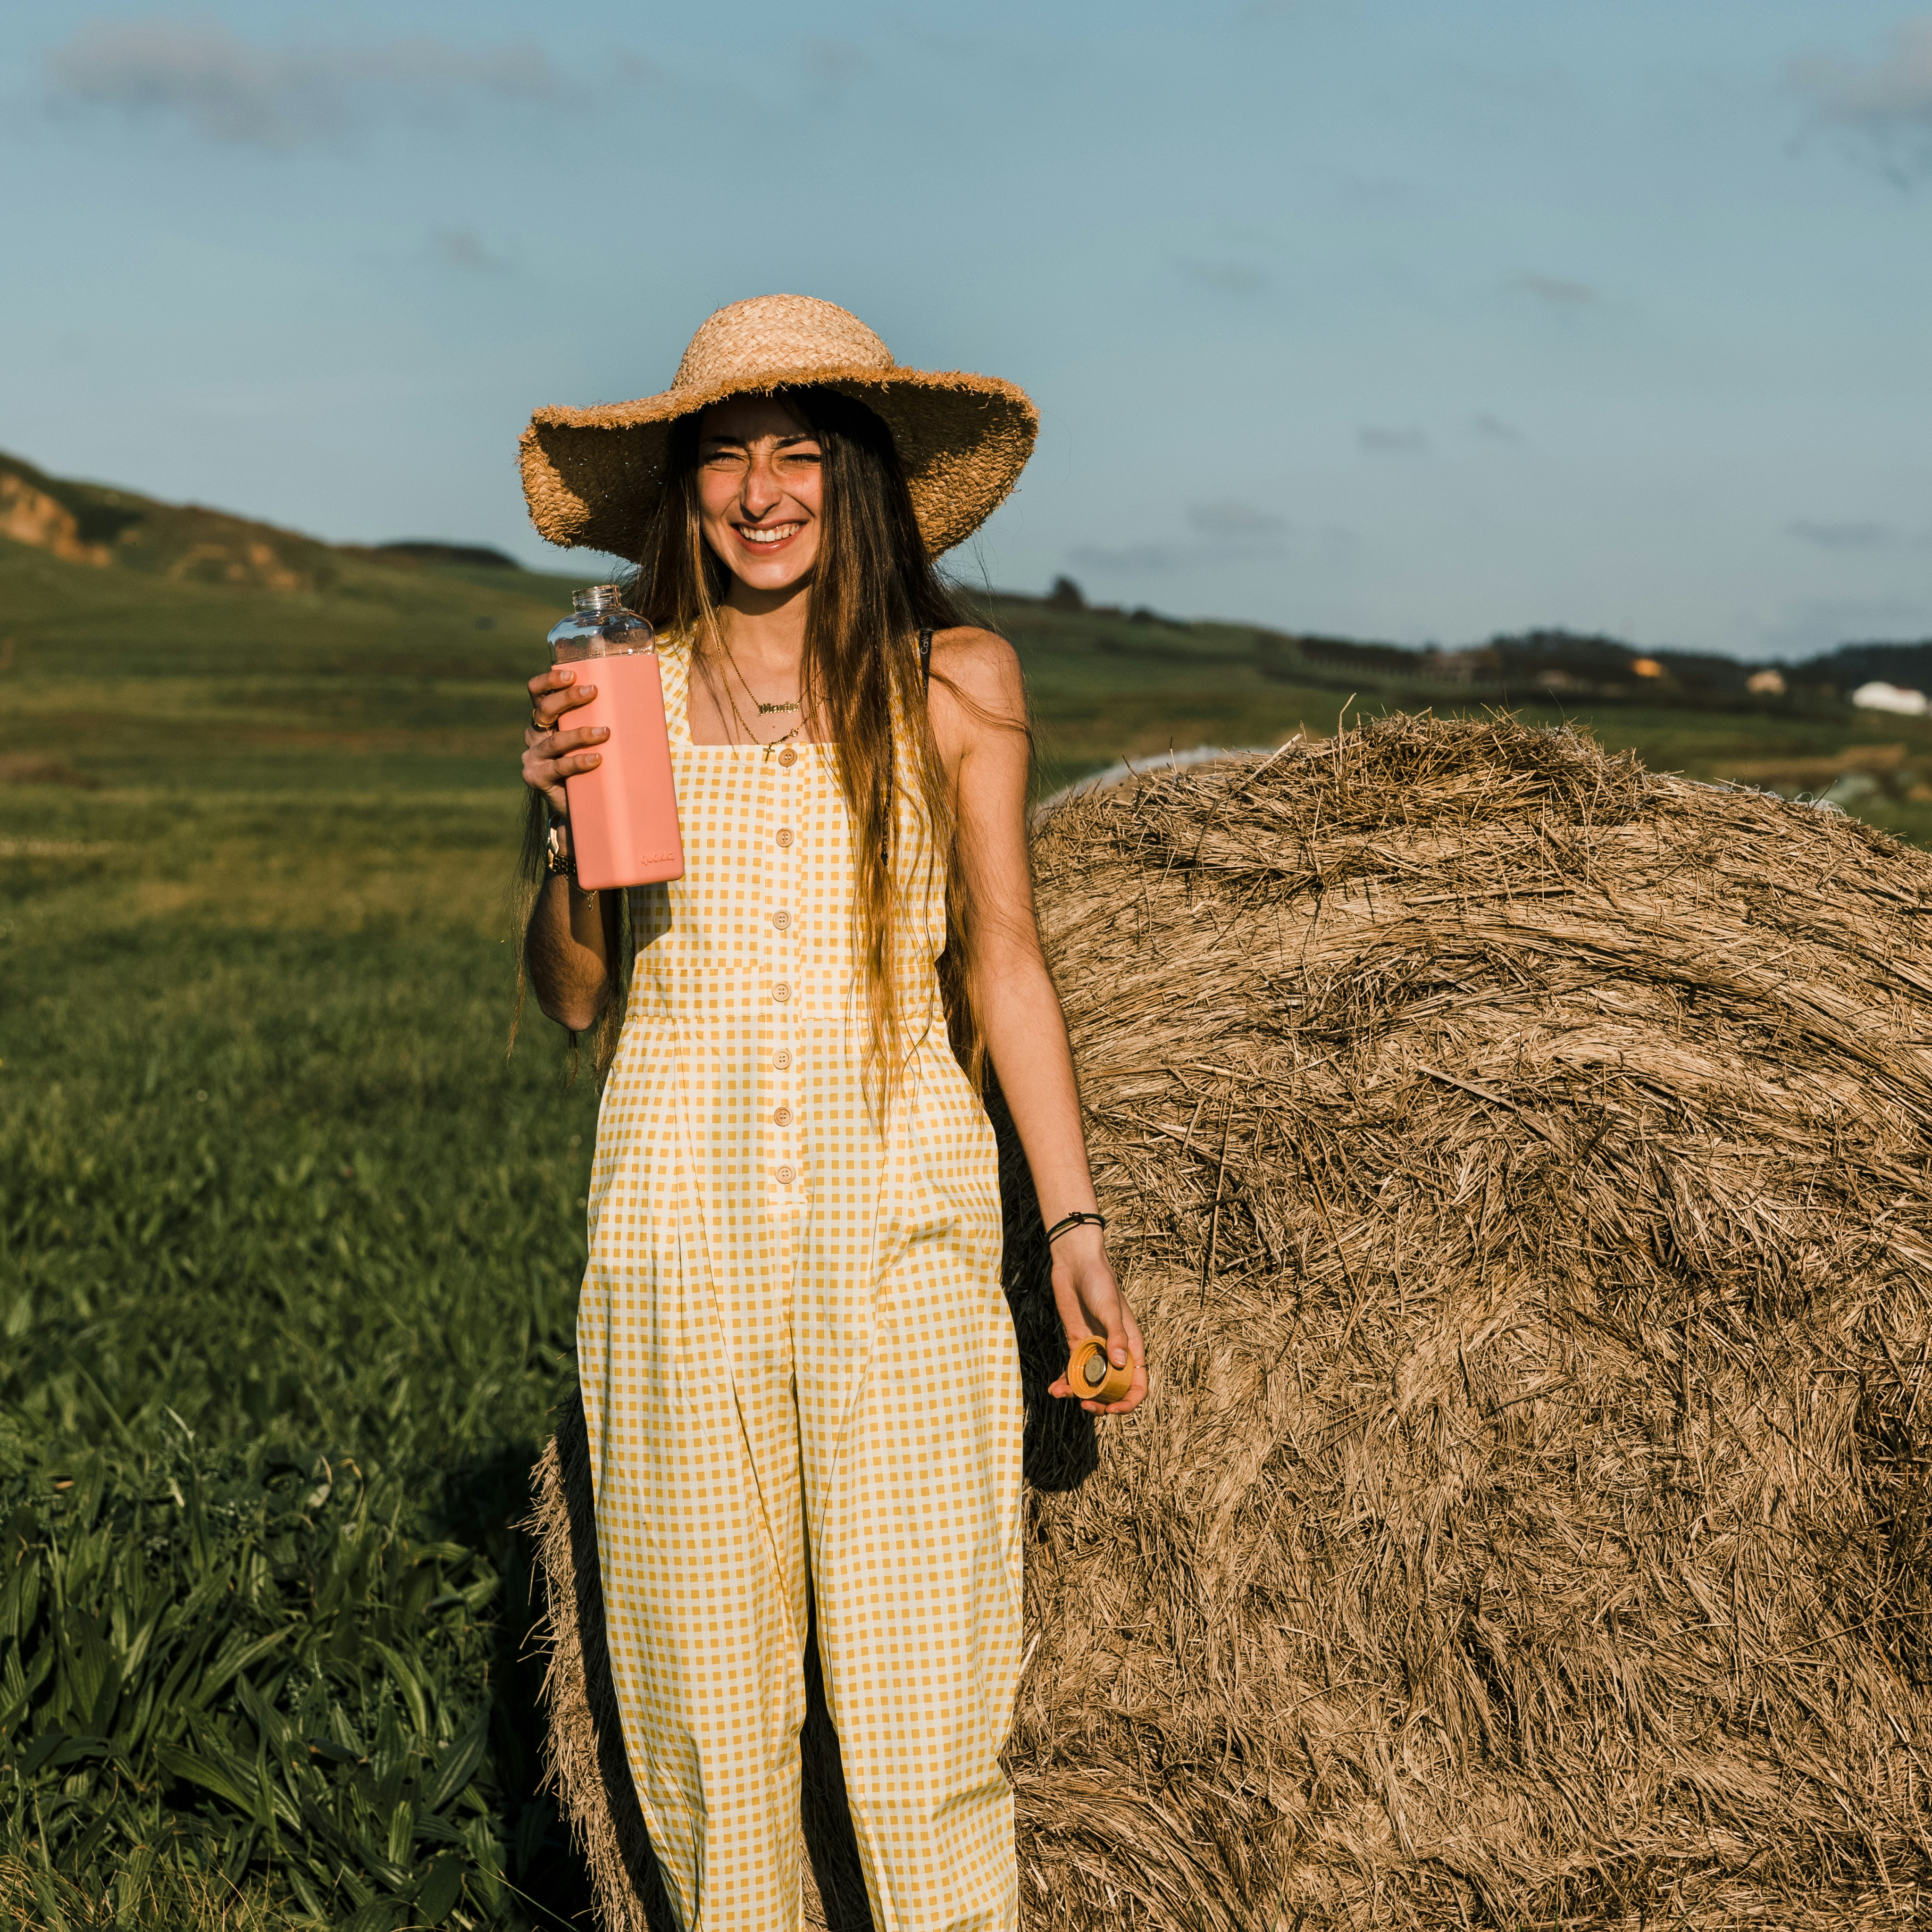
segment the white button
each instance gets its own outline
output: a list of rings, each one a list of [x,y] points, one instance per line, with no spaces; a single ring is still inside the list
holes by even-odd
[[[782,1048],[773,1057],[773,1066],[781,1070],[788,1069],[791,1064],[791,1056],[788,1050]]]

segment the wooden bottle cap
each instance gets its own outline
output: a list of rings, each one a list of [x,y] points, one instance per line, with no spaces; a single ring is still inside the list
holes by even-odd
[[[1074,1397],[1110,1404],[1123,1399],[1132,1385],[1133,1371],[1131,1362],[1125,1367],[1114,1367],[1108,1359],[1107,1342],[1104,1338],[1090,1336],[1077,1345],[1072,1352],[1066,1372],[1066,1381]]]

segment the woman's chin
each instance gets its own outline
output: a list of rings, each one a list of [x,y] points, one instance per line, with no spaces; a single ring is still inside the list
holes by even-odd
[[[779,594],[800,587],[810,579],[813,560],[808,557],[796,560],[774,557],[770,560],[742,559],[734,562],[734,573],[747,587],[767,596]]]

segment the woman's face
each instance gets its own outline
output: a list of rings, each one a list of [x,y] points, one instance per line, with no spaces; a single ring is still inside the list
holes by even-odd
[[[705,540],[733,574],[754,589],[771,593],[788,590],[807,579],[816,561],[820,540],[822,485],[820,444],[805,424],[772,398],[734,398],[704,411],[699,424],[698,472],[701,520]]]

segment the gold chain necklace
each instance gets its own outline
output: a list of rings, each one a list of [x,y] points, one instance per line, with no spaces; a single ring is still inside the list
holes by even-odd
[[[786,712],[799,712],[800,706],[797,702],[768,704],[758,699],[752,692],[727,643],[725,648],[727,659],[746,697],[754,706],[760,715]],[[796,734],[802,728],[802,716],[789,730],[772,740],[758,741],[771,746],[781,745]]]
[[[761,739],[746,717],[731,693],[728,676],[718,680],[718,686],[747,741],[768,749],[784,744],[802,728],[802,718],[788,730],[770,740]],[[724,655],[730,673],[735,674],[747,698],[761,714],[799,710],[798,703],[766,704],[759,701],[751,691],[728,645],[724,646]]]

